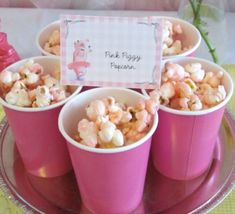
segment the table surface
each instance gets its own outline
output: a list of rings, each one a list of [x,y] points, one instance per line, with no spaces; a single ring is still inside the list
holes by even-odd
[[[59,14],[78,14],[101,15],[140,15],[154,15],[177,16],[177,12],[149,11],[92,11],[48,9],[39,9],[31,8],[33,9],[10,8],[0,8],[0,18],[1,20],[0,31],[7,32],[9,43],[13,45],[21,57],[24,58],[40,55],[40,53],[35,44],[35,39],[38,32],[45,26],[51,22],[59,19]],[[228,64],[235,64],[235,44],[234,40],[235,28],[230,26],[234,26],[235,13],[227,13],[225,16],[225,28],[227,33],[224,33],[223,44],[224,51],[222,57],[222,61],[219,63]],[[227,213],[225,214],[235,213],[235,191],[232,191],[223,202],[210,212],[212,214],[216,214]],[[0,187],[0,213],[10,214],[15,213],[22,213],[22,210],[19,210],[10,198],[6,197],[1,190],[1,184]],[[201,48],[196,52],[196,56],[211,60],[206,48]],[[218,37],[222,37],[219,31]],[[2,115],[0,110],[0,120]]]

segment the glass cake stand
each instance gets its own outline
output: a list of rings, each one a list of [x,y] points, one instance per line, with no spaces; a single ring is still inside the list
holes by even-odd
[[[227,195],[233,189],[235,177],[235,121],[230,113],[226,111],[222,122],[215,149],[212,163],[208,171],[196,179],[188,181],[181,181],[173,180],[163,176],[153,168],[151,159],[149,163],[144,192],[143,199],[139,206],[131,214],[148,214],[165,213],[169,214],[182,213],[203,213],[212,209],[220,203]],[[48,213],[52,214],[69,213],[73,213],[90,214],[90,211],[87,210],[82,203],[74,175],[72,171],[64,176],[53,178],[40,178],[29,174],[25,171],[24,166],[17,150],[11,130],[5,118],[0,125],[0,179],[2,183],[0,187],[8,197],[12,198],[13,202],[26,213]]]

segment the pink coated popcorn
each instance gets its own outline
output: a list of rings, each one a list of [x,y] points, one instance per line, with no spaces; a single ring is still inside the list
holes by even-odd
[[[116,129],[113,136],[112,141],[113,145],[117,146],[118,147],[125,145],[124,144],[124,137],[121,131],[117,129]]]
[[[51,97],[52,102],[55,102],[53,101],[57,102],[61,101],[65,99],[70,95],[66,93],[66,89],[61,87],[57,87],[53,86],[55,87],[51,87],[49,91],[50,91]]]
[[[6,102],[8,102],[10,104],[20,106],[26,106],[26,107],[30,106],[31,102],[27,92],[25,89],[21,89],[17,90],[11,91],[8,93],[7,94],[5,98]]]
[[[41,107],[50,105],[51,99],[52,99],[52,95],[51,95],[48,87],[44,86],[38,86],[35,90],[35,98],[36,98],[34,102],[33,101],[33,106],[34,106],[37,107],[35,106]]]
[[[44,48],[45,51],[57,56],[60,56],[60,31],[58,30],[54,30],[50,36],[47,42],[45,43]]]
[[[181,53],[189,49],[189,47],[183,47],[182,43],[183,42],[178,39],[178,35],[184,34],[182,28],[180,24],[175,24],[171,22],[168,20],[164,20],[163,31],[163,56],[167,56],[176,55]]]
[[[186,73],[184,68],[180,65],[169,62],[167,64],[166,62],[165,68],[165,72],[162,74],[163,76],[164,81],[170,80],[174,80],[175,81],[185,79],[183,78],[189,75]]]
[[[10,104],[22,107],[41,107],[48,106],[57,102],[63,100],[70,95],[70,93],[67,87],[62,87],[57,79],[51,75],[47,74],[44,74],[44,69],[40,64],[36,63],[32,60],[28,60],[23,66],[21,66],[17,72],[13,72],[5,70],[0,73],[0,87],[1,93],[6,102]]]
[[[91,102],[89,106],[86,108],[86,112],[89,119],[93,121],[96,121],[98,116],[104,116],[105,114],[106,109],[105,106],[104,102],[100,100],[96,100],[92,102]]]
[[[101,141],[104,143],[109,143],[112,139],[113,138],[116,127],[115,124],[111,123],[113,122],[108,121],[106,122],[102,124],[101,123],[99,134],[98,132]]]
[[[226,92],[224,87],[222,83],[223,77],[223,72],[221,71],[214,73],[210,71],[205,71],[200,63],[193,63],[182,66],[175,63],[167,62],[162,74],[162,80],[160,90],[160,100],[161,104],[175,109],[187,111],[196,111],[205,109],[210,108],[218,104],[223,101],[226,97]],[[154,94],[155,89],[149,95]]]
[[[156,114],[154,113],[156,112],[158,103],[157,103],[153,100],[151,99],[149,99],[145,101],[145,106],[147,107],[145,107],[148,113],[152,114]]]
[[[122,113],[122,117],[120,121],[121,123],[125,123],[129,122],[132,118],[132,116],[130,112],[127,111]]]
[[[184,47],[181,40],[177,37],[183,34],[184,33],[182,28],[180,24],[175,24],[168,20],[164,20],[163,31],[163,56],[167,56],[176,55],[184,52],[188,50],[190,47]],[[43,49],[47,52],[57,56],[60,56],[60,31],[58,30],[54,30],[50,36],[48,40],[44,45]]]
[[[91,147],[95,147],[97,144],[97,132],[96,127],[94,122],[91,122],[86,119],[82,119],[78,124],[78,131],[80,135],[81,140],[82,139],[81,143]]]
[[[1,72],[0,75],[0,79],[2,83],[3,83],[5,87],[9,87],[8,86],[10,87],[13,83],[14,82],[20,79],[20,75],[17,73],[13,73],[9,71],[6,70],[5,72]]]
[[[195,82],[200,82],[204,79],[205,73],[205,72],[202,68],[201,64],[199,63],[191,63],[193,64],[189,64],[185,66],[185,70],[190,74],[191,79]]]
[[[151,99],[143,100],[139,101],[135,106],[127,106],[123,103],[119,103],[112,97],[108,97],[100,100],[96,100],[91,102],[86,109],[86,118],[79,121],[78,126],[78,132],[74,135],[74,139],[79,142],[83,144],[91,147],[102,148],[113,148],[128,145],[137,141],[146,135],[152,123],[152,119],[158,108],[159,104],[159,100],[156,100],[156,91],[153,96],[155,99],[149,98]]]
[[[174,98],[175,92],[175,85],[173,83],[169,82],[166,82],[162,84],[160,90],[162,100],[166,101],[164,103],[168,104],[169,102],[169,98],[170,100],[173,96]]]

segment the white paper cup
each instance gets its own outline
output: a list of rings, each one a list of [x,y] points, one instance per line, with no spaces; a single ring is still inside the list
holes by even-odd
[[[198,48],[201,42],[201,37],[200,33],[195,26],[188,22],[182,19],[172,17],[162,16],[161,18],[165,20],[167,20],[174,24],[178,24],[182,27],[183,33],[177,37],[182,42],[182,46],[185,47],[190,47],[189,49],[181,53],[175,55],[163,56],[163,60],[177,57],[190,56],[194,56],[195,54],[195,52]]]
[[[46,42],[48,42],[49,39],[53,32],[53,31],[58,30],[60,30],[60,21],[57,20],[57,21],[51,23],[47,25],[42,29],[39,31],[36,37],[36,44],[37,48],[40,52],[42,55],[49,56],[57,56],[44,50],[44,46]],[[59,57],[58,55],[57,57]]]

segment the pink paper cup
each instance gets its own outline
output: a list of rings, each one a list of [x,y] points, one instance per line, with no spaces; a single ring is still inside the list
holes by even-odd
[[[200,175],[208,169],[212,161],[212,157],[225,107],[232,95],[233,91],[233,83],[231,78],[227,72],[221,67],[209,61],[202,59],[189,57],[187,58],[181,58],[170,60],[181,65],[185,65],[189,63],[197,62],[201,63],[205,71],[211,71],[215,73],[222,70],[224,74],[223,84],[227,93],[225,100],[218,105],[206,110],[194,111],[183,111],[177,110],[161,105],[159,112],[159,123],[157,131],[154,134],[152,141],[151,155],[155,168],[164,175],[173,179],[182,180],[187,180],[195,178]]]
[[[165,20],[167,20],[174,24],[179,24],[181,27],[183,31],[184,32],[180,35],[179,35],[177,39],[179,39],[182,43],[183,47],[189,47],[188,50],[185,51],[181,53],[173,55],[163,55],[163,60],[170,59],[172,59],[176,57],[193,56],[195,55],[195,51],[197,50],[201,43],[201,37],[200,33],[195,26],[188,22],[182,19],[178,18],[164,16],[160,17]]]
[[[72,136],[76,132],[78,121],[85,117],[85,109],[91,101],[109,96],[113,96],[117,101],[132,105],[141,99],[146,99],[146,97],[141,94],[129,89],[119,88],[96,88],[81,93],[70,101],[63,107],[59,116],[59,129],[67,141],[70,154],[77,181],[80,191],[82,200],[85,206],[94,213],[105,214],[114,214],[129,213],[135,209],[139,204],[142,198],[146,173],[148,161],[152,135],[157,127],[158,121],[158,114],[155,115],[152,126],[148,133],[140,140],[130,145],[118,148],[110,149],[91,148],[81,144],[73,140]]]
[[[58,116],[61,109],[64,104],[81,90],[81,87],[75,87],[71,89],[73,92],[71,96],[64,100],[55,104],[46,107],[38,108],[30,108],[14,106],[7,103],[4,99],[0,98],[0,102],[3,106],[10,126],[14,136],[18,150],[22,159],[27,172],[36,176],[45,177],[52,177],[59,176],[68,172],[72,167],[65,140],[58,130]],[[44,67],[45,72],[50,73],[60,68],[60,62],[57,57],[41,56],[39,57],[34,57],[30,58]],[[25,63],[30,59],[24,59],[6,68],[8,70],[14,72],[18,71],[19,67]]]

